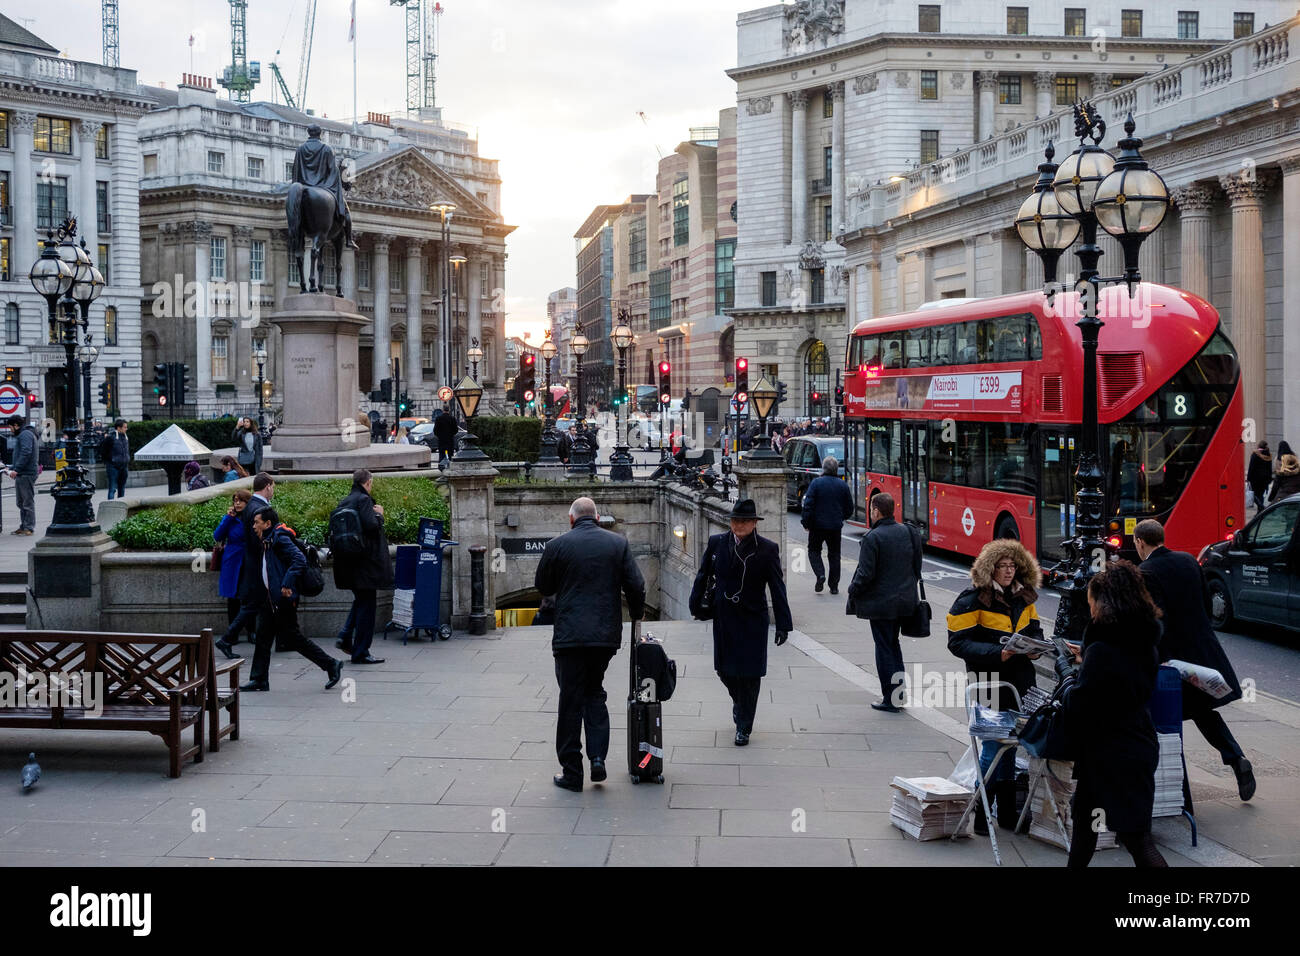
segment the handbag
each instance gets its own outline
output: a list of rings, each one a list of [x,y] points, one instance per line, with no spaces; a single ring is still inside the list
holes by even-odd
[[[212,548],[209,566],[209,570],[213,572],[220,572],[225,548],[225,542],[215,542]]]
[[[931,629],[932,611],[925,594],[923,580],[918,582],[920,598],[915,610],[911,614],[900,621],[900,631],[903,636],[917,638],[930,636]]]
[[[1043,704],[1028,717],[1018,734],[1020,745],[1030,756],[1047,760],[1073,761],[1077,756],[1066,725],[1063,701],[1065,690],[1072,685],[1074,678],[1070,677],[1060,682],[1049,700]]]
[[[712,620],[715,614],[716,600],[716,579],[713,568],[714,568],[715,556],[711,556],[704,586],[699,604],[698,612],[694,616],[700,620],[705,621]]]

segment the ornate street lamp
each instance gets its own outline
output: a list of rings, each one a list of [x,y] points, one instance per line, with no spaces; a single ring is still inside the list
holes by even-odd
[[[1162,223],[1168,207],[1168,192],[1163,181],[1141,157],[1132,114],[1126,118],[1119,160],[1099,146],[1106,127],[1091,104],[1081,103],[1074,107],[1075,131],[1080,145],[1052,172],[1050,149],[1033,193],[1022,206],[1015,224],[1023,242],[1042,259],[1049,297],[1056,291],[1055,270],[1057,259],[1081,235],[1083,242],[1075,252],[1080,261],[1080,275],[1074,287],[1080,298],[1083,363],[1083,400],[1081,448],[1076,474],[1076,536],[1063,543],[1068,557],[1054,570],[1062,596],[1056,617],[1055,639],[1078,641],[1089,615],[1085,600],[1087,582],[1117,548],[1103,538],[1106,504],[1100,460],[1100,434],[1097,387],[1097,353],[1100,326],[1096,307],[1102,286],[1126,283],[1131,297],[1139,284],[1138,255],[1141,244]],[[1126,260],[1123,276],[1100,277],[1097,268],[1102,251],[1096,242],[1098,224],[1119,239]],[[1049,174],[1055,204],[1043,186]]]
[[[484,353],[479,344],[478,337],[473,337],[471,347],[467,352],[467,358],[470,362],[472,366],[471,376],[477,381],[478,370],[478,366],[483,357]]]
[[[579,321],[575,326],[575,332],[571,339],[570,347],[577,359],[577,391],[578,405],[575,428],[576,436],[570,451],[570,467],[586,466],[592,463],[592,453],[585,434],[585,407],[583,373],[583,356],[590,346],[588,338],[582,333],[582,325]]]
[[[619,353],[619,401],[615,408],[616,415],[617,443],[614,453],[611,457],[611,479],[617,481],[630,481],[633,477],[633,461],[626,439],[627,412],[626,401],[626,352],[634,340],[634,334],[627,322],[628,314],[626,310],[621,309],[618,314],[618,324],[612,329],[611,340]]]
[[[258,419],[259,434],[265,441],[265,390],[264,367],[268,357],[267,351],[261,340],[257,340],[252,353],[253,358],[257,365],[258,372],[257,379]]]
[[[450,345],[453,356],[453,371],[456,365],[454,359],[459,353],[459,289],[460,283],[459,276],[460,266],[468,261],[465,256],[458,254],[449,256],[448,260],[452,267],[451,281],[452,297],[452,306],[450,332],[451,338]],[[477,372],[472,376],[477,380]]]
[[[476,446],[477,436],[472,434],[472,419],[476,412],[483,394],[483,390],[476,380],[466,375],[454,389],[454,396],[465,422],[466,432],[461,441],[460,447],[452,459],[453,462],[478,461],[489,460],[487,455]]]
[[[453,203],[443,202],[430,205],[430,210],[440,215],[441,295],[441,328],[442,366],[439,372],[440,384],[450,384],[455,381],[455,374],[451,361],[450,342],[451,314],[451,289],[449,257],[450,229],[451,219],[456,207]]]
[[[91,501],[95,488],[88,480],[80,459],[79,426],[77,416],[78,370],[77,366],[78,326],[87,327],[89,305],[103,289],[103,278],[94,267],[85,248],[76,244],[76,219],[68,219],[55,231],[48,231],[41,255],[29,271],[29,278],[35,290],[47,300],[50,340],[64,346],[66,399],[62,423],[65,439],[65,466],[52,493],[55,498],[54,516],[46,534],[90,534],[97,531]],[[77,314],[80,306],[81,322]]]
[[[92,335],[86,333],[83,343],[76,349],[76,357],[81,370],[82,378],[83,412],[83,431],[88,437],[92,430],[92,414],[90,388],[91,382],[91,370],[98,357],[98,350],[92,345]],[[88,463],[93,463],[93,447],[88,445],[86,449],[86,459]]]
[[[547,329],[540,351],[545,363],[545,392],[544,405],[545,423],[540,445],[539,464],[557,464],[559,460],[557,455],[558,439],[555,428],[554,407],[554,400],[552,392],[552,370],[551,363],[559,351],[552,338],[552,331]]]
[[[750,459],[780,459],[779,455],[771,449],[770,438],[767,433],[766,419],[770,415],[778,397],[778,390],[765,374],[748,393],[760,420],[759,434],[755,440],[754,451],[750,454]]]

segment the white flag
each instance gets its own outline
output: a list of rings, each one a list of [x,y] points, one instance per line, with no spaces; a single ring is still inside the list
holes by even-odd
[[[355,42],[356,9],[356,0],[352,0],[351,7],[351,16],[349,32],[349,42]]]

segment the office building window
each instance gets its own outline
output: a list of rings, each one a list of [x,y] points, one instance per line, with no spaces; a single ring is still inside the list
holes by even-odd
[[[111,225],[109,213],[109,186],[108,182],[101,181],[96,183],[96,197],[97,231],[102,234],[111,233]]]
[[[810,300],[812,304],[820,304],[824,303],[824,290],[825,282],[824,269],[820,268],[810,270],[811,288],[811,293]]]
[[[292,182],[293,176],[293,164],[290,162],[286,162],[284,169],[284,176],[283,178],[285,182]]]
[[[291,255],[288,258],[288,285],[300,285],[300,276],[301,270],[299,257]]]
[[[1254,12],[1235,12],[1233,15],[1233,32],[1234,39],[1237,39],[1249,36],[1254,32]]]
[[[334,254],[334,250],[332,246],[327,246],[323,251],[323,258],[322,281],[323,286],[327,288],[337,288],[338,281],[337,264]]]
[[[920,130],[920,163],[931,163],[937,161],[939,154],[939,130]]]
[[[10,238],[0,238],[0,281],[11,281],[11,253]]]
[[[9,346],[21,345],[21,335],[19,309],[17,304],[11,302],[6,305],[5,316],[5,343]],[[8,242],[7,238],[4,242]]]
[[[630,273],[644,272],[647,267],[647,225],[645,217],[632,220],[629,225],[628,236],[628,269]]]
[[[776,271],[766,271],[761,273],[761,305],[765,307],[774,307],[777,303],[776,299],[777,295]]]
[[[1004,105],[1019,105],[1022,101],[1021,77],[1017,75],[1013,76],[1001,75],[999,79],[999,102]]]
[[[11,207],[10,182],[10,171],[0,171],[0,226],[9,226],[13,224]]]
[[[9,148],[9,118],[10,114],[6,111],[0,110],[0,148]]]
[[[833,148],[828,146],[823,148],[823,175],[825,183],[828,187],[832,178],[833,162]]]
[[[404,284],[404,258],[399,256],[394,256],[389,258],[389,289],[393,292],[398,292],[402,291]]]
[[[34,130],[33,147],[35,151],[68,154],[72,153],[71,140],[71,121],[66,119],[59,119],[46,116],[38,116]]]
[[[833,103],[834,103],[833,97],[828,93],[822,94],[822,116],[825,118],[832,118],[834,109]]]
[[[110,418],[116,418],[119,413],[119,370],[115,368],[104,368],[107,397],[106,415]]]
[[[215,174],[222,174],[224,171],[224,153],[210,150],[207,154],[207,172]]]
[[[649,276],[649,326],[652,331],[664,327],[671,323],[671,271],[668,267],[651,272]]]
[[[265,253],[266,245],[264,240],[253,240],[250,244],[250,270],[249,281],[254,282],[263,282],[265,278]]]
[[[689,182],[686,178],[674,183],[672,193],[673,223],[673,246],[687,245],[689,241]]]
[[[1110,81],[1110,88],[1115,89],[1120,87],[1127,83],[1129,79],[1122,77],[1112,77]]]
[[[97,131],[95,137],[95,151],[96,159],[102,160],[106,160],[110,159],[109,148],[109,126],[106,124],[102,124]]]
[[[107,346],[116,346],[118,343],[118,336],[117,313],[116,308],[112,306],[105,307],[104,318],[104,344]]]
[[[229,378],[228,354],[229,348],[229,336],[225,334],[218,334],[214,333],[211,342],[211,376],[213,380],[223,381]]]
[[[829,203],[822,203],[823,241],[830,241],[834,238],[833,228],[832,205]]]
[[[437,342],[430,338],[426,329],[426,334],[421,343],[421,364],[423,372],[428,376],[436,376],[437,370]]]
[[[1195,11],[1178,11],[1178,39],[1199,39],[1199,13]]]
[[[371,289],[371,253],[367,251],[356,253],[357,277],[358,289]]]
[[[734,259],[737,240],[732,238],[717,241],[715,248],[715,311],[719,313],[734,306]]]
[[[1078,95],[1078,82],[1077,77],[1069,76],[1057,76],[1054,81],[1055,87],[1055,105],[1060,106],[1072,105],[1076,100]]]
[[[260,157],[249,156],[246,160],[246,174],[248,179],[263,179],[264,160]]]
[[[1006,10],[1007,18],[1007,35],[1028,35],[1028,7],[1020,6],[1008,6]]]
[[[111,284],[111,272],[110,268],[111,260],[110,248],[108,244],[99,243],[97,249],[98,257],[97,266],[102,276],[106,286]]]
[[[918,6],[918,32],[925,33],[940,33],[940,4],[923,4]]]
[[[920,98],[923,100],[938,100],[938,71],[934,70],[921,70]]]
[[[1143,10],[1123,9],[1121,19],[1121,36],[1126,37],[1142,37]]]
[[[45,177],[39,177],[36,188],[37,210],[37,227],[41,229],[55,228],[67,218],[67,177],[54,177],[48,181],[42,181]]]
[[[480,298],[491,297],[491,283],[489,267],[491,265],[486,261],[479,262],[480,284]]]
[[[210,260],[209,279],[226,279],[226,239],[222,237],[211,237],[210,242]]]
[[[1081,37],[1086,36],[1086,10],[1082,8],[1064,8],[1064,36]]]

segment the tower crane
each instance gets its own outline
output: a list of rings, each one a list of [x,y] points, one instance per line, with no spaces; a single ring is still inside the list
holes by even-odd
[[[304,30],[299,72],[296,93],[296,108],[305,111],[306,107],[306,96],[312,48],[317,7],[317,0],[307,0],[307,4],[304,19]]]
[[[251,91],[260,81],[260,63],[256,61],[248,62],[246,54],[246,22],[247,0],[229,0],[231,11],[231,42],[232,56],[231,65],[226,67],[218,81],[219,85],[229,90],[231,99],[238,102],[249,102]]]
[[[102,59],[103,65],[115,68],[120,67],[118,20],[118,0],[101,0],[102,18]]]

